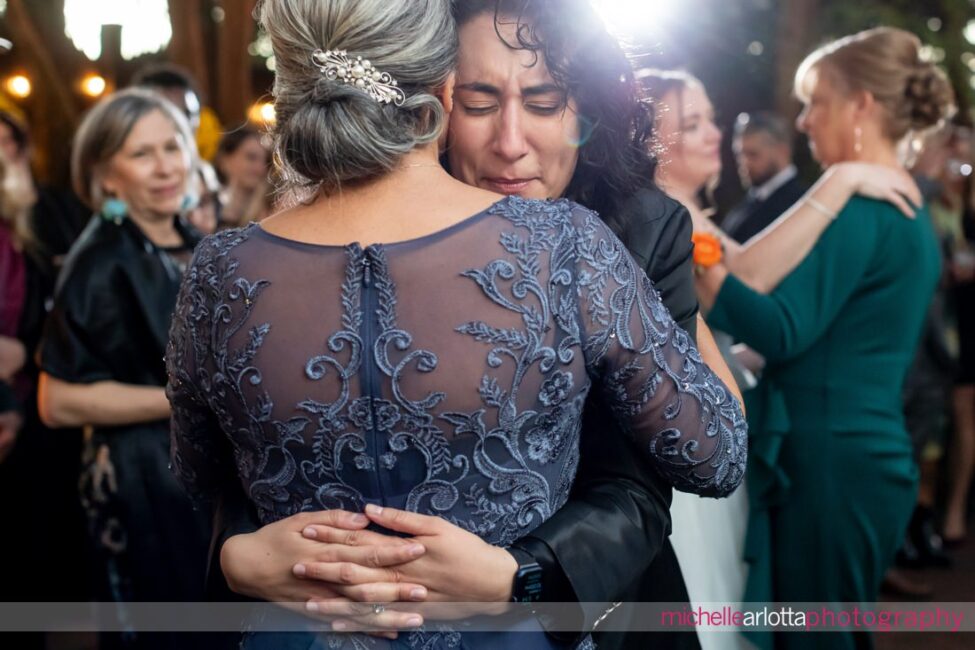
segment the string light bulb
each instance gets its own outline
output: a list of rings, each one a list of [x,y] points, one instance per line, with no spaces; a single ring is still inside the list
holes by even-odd
[[[94,98],[100,97],[105,92],[107,85],[106,79],[96,74],[88,74],[82,80],[81,85],[81,89],[84,94],[89,97]]]
[[[248,120],[253,123],[269,125],[275,122],[276,117],[273,103],[267,102],[260,102],[251,106],[248,112]]]
[[[22,99],[27,98],[32,93],[32,85],[30,79],[24,75],[20,74],[9,77],[4,84],[8,92],[15,97]]]

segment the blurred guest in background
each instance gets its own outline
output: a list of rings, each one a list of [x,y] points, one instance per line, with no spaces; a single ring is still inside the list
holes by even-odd
[[[944,457],[951,388],[959,369],[956,343],[959,333],[954,325],[958,306],[953,302],[955,281],[952,272],[952,258],[959,246],[964,247],[963,218],[970,205],[968,195],[971,170],[970,131],[961,127],[952,127],[938,132],[927,138],[912,171],[924,195],[941,245],[944,262],[942,277],[931,304],[915,360],[904,386],[905,422],[913,440],[915,454],[920,470],[918,500],[904,544],[898,554],[898,565],[916,568],[950,565],[935,520],[941,461]],[[931,589],[926,583],[911,580],[907,574],[891,570],[886,577],[884,587],[890,592],[911,596],[928,595]],[[957,460],[956,456],[949,455],[949,460]]]
[[[270,169],[270,153],[262,141],[262,133],[251,124],[244,124],[224,134],[220,141],[215,161],[215,167],[224,188],[221,194],[222,212],[221,228],[239,227],[266,217],[269,212],[270,188],[268,177]]]
[[[177,216],[185,202],[194,146],[185,116],[160,94],[131,88],[107,97],[87,114],[75,137],[71,171],[76,191],[97,214],[68,255],[40,347],[41,382],[39,404],[42,417],[50,427],[88,427],[92,429],[81,486],[91,534],[101,564],[104,600],[191,601],[202,599],[202,574],[205,568],[207,527],[169,471],[169,405],[164,395],[165,373],[163,358],[169,324],[182,274],[198,238]]]
[[[743,243],[762,231],[802,197],[809,187],[798,178],[797,169],[792,163],[792,133],[785,119],[768,112],[760,112],[751,114],[743,113],[738,116],[734,129],[733,149],[741,182],[747,190],[745,199],[729,211],[720,224],[723,231],[738,242]]]
[[[32,317],[48,308],[56,278],[68,250],[82,230],[90,215],[74,194],[61,188],[36,185],[31,168],[31,151],[29,130],[21,117],[6,111],[0,111],[0,153],[6,161],[6,182],[11,191],[18,193],[29,205],[22,215],[18,230],[27,255],[26,263],[33,267],[28,279],[38,284],[27,292],[27,315]],[[36,335],[30,343],[36,345]]]
[[[12,453],[22,423],[21,404],[26,395],[20,373],[27,362],[27,348],[17,336],[26,299],[27,285],[23,243],[30,237],[28,221],[31,206],[34,200],[33,188],[15,175],[5,153],[0,155],[0,464]]]
[[[954,316],[954,338],[957,355],[957,371],[951,397],[953,427],[948,449],[949,483],[942,532],[947,547],[957,546],[966,539],[969,499],[975,467],[975,207],[973,203],[973,171],[972,132],[967,128],[954,128],[945,142],[945,156],[938,175],[940,190],[932,204],[932,215],[943,237],[949,288],[946,296]]]
[[[182,67],[169,63],[151,65],[141,69],[136,73],[131,82],[131,86],[149,89],[161,94],[183,113],[189,123],[189,127],[194,134],[199,127],[202,105],[197,85],[190,73]]]
[[[84,224],[71,193],[36,186],[31,169],[31,145],[28,127],[20,115],[0,110],[0,464],[0,511],[7,522],[18,527],[19,534],[0,537],[0,557],[17,559],[6,565],[4,578],[0,583],[0,600],[51,601],[84,600],[88,598],[82,515],[77,497],[77,474],[81,445],[81,431],[51,432],[40,421],[36,406],[37,367],[33,356],[62,257]],[[59,570],[47,559],[57,556]]]
[[[212,160],[216,153],[222,127],[214,111],[204,104],[198,84],[189,71],[173,63],[150,64],[138,71],[132,79],[131,86],[150,89],[159,92],[183,112],[189,122],[191,130],[195,137],[198,153],[203,160]]]
[[[215,169],[205,161],[198,161],[190,182],[189,199],[188,203],[185,207],[185,215],[188,222],[201,233],[205,235],[214,233],[221,222],[222,206],[220,195],[221,187]]]
[[[25,498],[25,488],[31,485],[30,475],[36,470],[23,446],[24,404],[29,388],[25,383],[23,370],[28,360],[27,349],[18,335],[27,292],[26,267],[23,250],[24,228],[33,198],[31,188],[12,176],[8,153],[0,149],[0,513],[5,523],[5,532],[15,529],[17,534],[0,534],[0,560],[3,570],[3,578],[0,582],[0,601],[33,600],[37,592],[34,588],[35,573],[27,567],[35,567],[43,559],[34,553],[35,536],[32,532],[32,511],[41,506],[31,498]],[[23,634],[7,640],[18,647],[41,648],[43,640],[38,634]]]

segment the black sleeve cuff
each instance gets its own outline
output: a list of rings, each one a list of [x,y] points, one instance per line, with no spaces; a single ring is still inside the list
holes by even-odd
[[[530,555],[542,569],[542,583],[541,602],[557,602],[566,604],[560,610],[559,628],[565,628],[568,621],[570,628],[581,630],[585,628],[587,620],[591,620],[592,616],[588,617],[581,606],[577,612],[566,611],[568,603],[577,601],[577,596],[563,569],[548,544],[537,538],[526,536],[516,541],[508,547]],[[539,622],[548,635],[560,641],[571,642],[579,642],[588,631],[570,632],[561,631],[557,632],[548,631],[553,621],[543,616],[537,616]]]

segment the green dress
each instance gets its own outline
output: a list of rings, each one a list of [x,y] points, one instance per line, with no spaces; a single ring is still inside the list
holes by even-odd
[[[915,502],[916,470],[902,413],[901,390],[940,271],[940,252],[926,209],[914,220],[906,219],[889,203],[856,197],[849,202],[803,262],[769,295],[760,295],[729,274],[707,319],[714,328],[726,331],[764,355],[768,364],[761,383],[748,398],[750,452],[747,479],[751,504],[745,558],[751,563],[746,602],[876,602],[881,579],[902,539]],[[787,633],[775,639],[776,648],[838,648],[871,647],[869,635]],[[758,635],[754,640],[766,645],[771,639]]]

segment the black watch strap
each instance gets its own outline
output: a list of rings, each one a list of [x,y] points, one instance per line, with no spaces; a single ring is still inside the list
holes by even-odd
[[[513,581],[512,590],[512,602],[537,602],[541,599],[543,570],[540,565],[531,554],[520,548],[512,546],[506,550],[514,557],[518,565]]]

